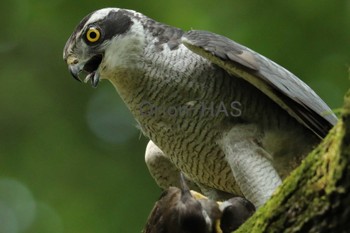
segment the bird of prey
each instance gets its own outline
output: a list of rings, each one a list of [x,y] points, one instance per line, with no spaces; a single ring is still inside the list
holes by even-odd
[[[211,32],[196,30],[186,31],[160,23],[140,13],[131,10],[115,8],[105,8],[90,13],[79,23],[65,45],[63,56],[73,77],[77,79],[85,74],[85,82],[90,81],[95,88],[101,79],[107,79],[112,83],[138,123],[144,135],[150,139],[146,152],[146,163],[157,184],[163,188],[178,184],[179,172],[184,173],[186,179],[204,194],[216,200],[225,199],[234,195],[242,195],[258,207],[265,203],[282,181],[301,161],[308,152],[322,140],[335,123],[337,119],[325,102],[308,86],[289,71],[256,52],[225,37]]]

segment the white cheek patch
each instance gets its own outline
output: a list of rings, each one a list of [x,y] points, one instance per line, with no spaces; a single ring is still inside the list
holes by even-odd
[[[122,68],[127,68],[134,67],[138,64],[140,59],[141,59],[141,55],[145,46],[145,41],[144,30],[142,26],[139,22],[135,21],[128,33],[114,37],[106,47],[105,52],[106,50],[105,56],[103,62],[107,69],[113,69],[117,67]]]

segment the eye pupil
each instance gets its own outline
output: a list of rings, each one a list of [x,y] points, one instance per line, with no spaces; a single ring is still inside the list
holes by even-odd
[[[91,32],[90,34],[90,38],[93,39],[94,39],[98,36],[97,35],[95,32]]]

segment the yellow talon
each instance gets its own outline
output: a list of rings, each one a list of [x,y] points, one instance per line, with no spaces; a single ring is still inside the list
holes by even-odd
[[[192,196],[197,200],[203,199],[207,199],[209,198],[200,193],[196,191],[192,190],[190,190]],[[219,206],[223,203],[221,201],[217,201],[217,203]]]
[[[200,193],[196,192],[197,191],[190,190],[191,194],[194,198],[198,200],[203,199],[208,199],[208,198]]]
[[[217,219],[215,222],[215,232],[218,233],[223,233],[220,226],[221,222],[220,219]]]

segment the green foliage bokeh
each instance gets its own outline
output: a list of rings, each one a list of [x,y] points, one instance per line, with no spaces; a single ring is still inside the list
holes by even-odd
[[[346,0],[325,0],[314,2],[298,0],[292,1],[218,1],[199,1],[171,0],[162,2],[153,0],[138,1],[134,0],[122,1],[13,0],[0,2],[1,35],[0,40],[0,213],[0,233],[15,233],[19,232],[34,233],[75,233],[140,232],[155,200],[160,192],[150,176],[144,162],[144,151],[147,141],[138,131],[130,114],[108,81],[102,82],[97,89],[78,83],[71,78],[62,59],[62,51],[65,43],[76,24],[87,14],[96,9],[112,6],[137,10],[159,21],[185,29],[202,29],[222,34],[261,53],[290,70],[311,86],[333,109],[340,107],[344,93],[349,87],[348,72],[350,60],[350,2]]]

